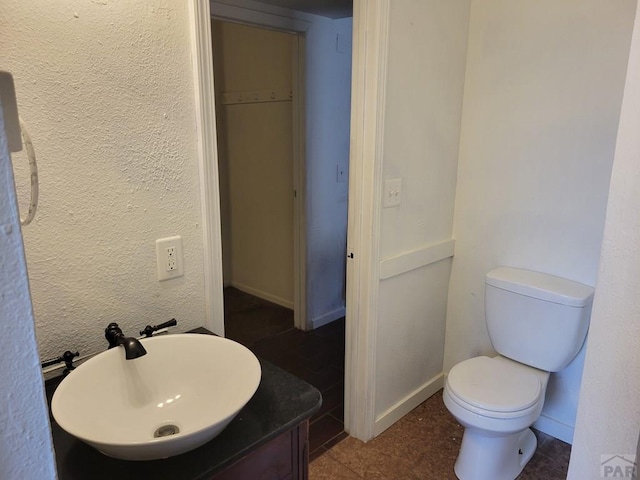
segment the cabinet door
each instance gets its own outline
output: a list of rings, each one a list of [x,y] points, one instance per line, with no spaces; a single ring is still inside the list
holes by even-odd
[[[277,437],[240,460],[212,478],[214,480],[306,480],[308,476],[308,420],[297,427]]]

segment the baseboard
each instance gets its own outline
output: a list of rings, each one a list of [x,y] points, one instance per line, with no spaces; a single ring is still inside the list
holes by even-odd
[[[551,417],[546,416],[543,412],[533,425],[533,428],[569,444],[573,444],[574,426],[569,425]]]
[[[346,311],[345,307],[342,307],[333,311],[332,311],[312,320],[312,329],[315,329],[330,323],[336,320],[345,316],[345,311]]]
[[[377,417],[374,428],[374,436],[377,436],[430,397],[443,388],[444,382],[444,374],[440,373],[423,385]]]
[[[294,307],[293,302],[279,297],[263,291],[250,287],[234,281],[230,281],[230,285],[239,290],[262,299],[293,310]]]

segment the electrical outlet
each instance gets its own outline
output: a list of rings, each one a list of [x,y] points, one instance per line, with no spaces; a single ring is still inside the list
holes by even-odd
[[[159,281],[162,281],[182,276],[184,273],[182,251],[182,241],[180,236],[175,236],[156,240],[157,274]]]
[[[176,252],[176,248],[175,246],[171,246],[166,249],[166,270],[169,271],[173,271],[177,269]]]

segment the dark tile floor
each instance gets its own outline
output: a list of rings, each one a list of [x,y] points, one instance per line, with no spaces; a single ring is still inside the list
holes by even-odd
[[[343,419],[345,338],[344,318],[312,331],[304,332],[293,327],[293,312],[289,309],[282,307],[229,287],[225,289],[225,335],[251,349],[255,354],[315,386],[322,393],[323,403],[321,408],[311,419],[309,436],[311,461],[325,452],[336,443],[345,438]]]

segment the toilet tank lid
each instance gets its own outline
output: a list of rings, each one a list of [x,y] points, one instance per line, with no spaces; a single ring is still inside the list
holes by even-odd
[[[591,303],[594,291],[593,287],[574,281],[551,275],[533,271],[509,267],[500,267],[487,273],[486,278],[487,284],[501,289],[550,302],[576,307],[585,307]]]

